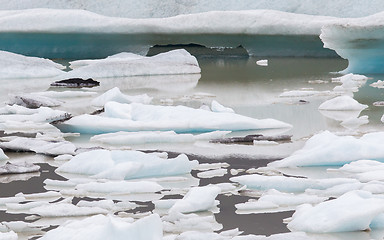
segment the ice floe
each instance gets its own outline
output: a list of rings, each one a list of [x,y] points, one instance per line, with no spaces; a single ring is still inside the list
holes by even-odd
[[[190,161],[187,156],[182,154],[175,158],[171,159],[163,159],[153,155],[137,151],[121,151],[95,150],[76,155],[69,161],[60,166],[56,171],[70,173],[90,175],[97,178],[105,178],[118,180],[151,177],[156,177],[176,175],[180,175],[190,173],[191,169],[198,165],[197,160]]]
[[[8,157],[0,147],[0,160],[5,160],[10,159]]]
[[[222,105],[218,102],[215,100],[214,99],[211,103],[211,110],[214,112],[223,112],[234,113],[234,110],[231,108],[226,107]]]
[[[133,96],[126,95],[122,93],[118,87],[116,87],[111,89],[99,96],[92,100],[91,105],[96,106],[103,107],[107,102],[112,101],[122,103],[132,103],[134,102],[139,103],[148,104],[151,102],[152,98],[145,94]]]
[[[126,194],[133,193],[146,193],[157,192],[163,190],[163,187],[158,184],[159,183],[148,181],[137,181],[135,182],[117,181],[109,182],[93,182],[80,184],[76,186],[76,189],[81,190],[88,192],[105,193],[105,194],[112,193],[122,193]]]
[[[40,170],[40,166],[34,164],[28,163],[27,162],[14,164],[7,162],[5,165],[0,167],[0,175],[5,174],[14,174],[25,173],[36,172]]]
[[[191,142],[221,138],[231,131],[216,131],[212,132],[193,135],[194,134],[178,134],[173,131],[145,131],[143,132],[121,132],[102,134],[93,136],[90,140],[94,142],[110,144],[111,145],[122,145],[133,144],[156,143],[180,143]]]
[[[124,131],[137,131],[141,130],[150,131],[168,131],[172,130],[176,132],[204,132],[220,130],[229,131],[233,131],[259,129],[284,128],[290,128],[292,125],[273,119],[255,119],[233,113],[221,112],[217,113],[183,106],[162,106],[146,105],[137,103],[127,104],[123,104],[115,102],[109,102],[105,104],[105,110],[104,114],[96,116],[92,115],[84,115],[76,116],[65,122],[56,126],[62,130],[68,132],[93,133],[91,134]]]
[[[40,239],[45,240],[50,239],[81,240],[89,239],[98,240],[107,239],[112,237],[117,240],[122,239],[151,240],[161,240],[163,236],[162,225],[160,218],[156,213],[147,217],[145,217],[133,223],[117,217],[108,215],[109,216],[98,215],[79,221],[69,221],[55,229],[48,232]]]
[[[282,160],[270,163],[268,166],[273,167],[285,167],[308,166],[341,166],[348,163],[359,160],[368,159],[382,161],[384,161],[384,152],[381,147],[380,141],[384,136],[383,132],[368,133],[359,138],[356,138],[352,136],[338,136],[328,131],[325,131],[315,135],[307,141],[303,148],[295,152],[290,156]]]
[[[342,96],[336,97],[327,101],[323,103],[319,106],[319,110],[336,111],[360,111],[368,107],[367,105],[361,104],[351,97],[346,95]]]
[[[18,54],[8,52],[4,51],[0,51],[0,62],[2,66],[0,73],[0,78],[3,79],[31,78],[42,78],[53,77],[63,73],[62,69],[65,67],[52,61],[47,59],[33,57],[29,57]]]
[[[31,151],[37,153],[58,156],[56,155],[69,154],[74,155],[77,148],[74,144],[68,141],[49,141],[41,139],[35,138],[16,137],[8,142],[0,142],[0,148],[5,149],[16,151]]]
[[[218,205],[215,199],[220,192],[221,194],[221,188],[214,186],[205,186],[203,187],[194,187],[190,189],[186,195],[182,199],[175,202],[175,203],[169,210],[170,213],[188,213],[202,211],[206,211]]]
[[[370,86],[378,88],[384,88],[384,81],[380,80],[378,80],[378,81],[371,84],[370,85]]]
[[[359,231],[368,230],[376,225],[382,225],[382,216],[384,209],[384,199],[382,198],[376,197],[369,192],[363,191],[351,191],[336,199],[324,202],[314,206],[307,204],[300,206],[293,215],[291,220],[288,224],[288,228],[295,231],[313,232],[318,233],[336,232]]]
[[[59,106],[64,102],[49,97],[41,96],[40,96],[36,94],[27,94],[11,95],[10,93],[8,104],[11,105],[15,104],[29,108],[50,107],[54,107]]]
[[[268,60],[258,60],[256,63],[257,65],[262,66],[268,66]]]
[[[100,214],[106,214],[110,211],[97,207],[79,207],[74,205],[70,203],[56,203],[54,204],[44,205],[36,207],[30,209],[29,212],[33,214],[36,214],[42,217],[63,217],[80,216],[84,216]]]
[[[149,57],[134,58],[130,57],[124,57],[124,55],[120,57],[107,58],[102,60],[87,61],[84,66],[78,67],[71,71],[61,75],[57,78],[90,78],[98,79],[102,78],[121,77],[133,76],[154,75],[192,74],[196,74],[201,72],[201,71],[196,58],[183,49],[175,50]]]

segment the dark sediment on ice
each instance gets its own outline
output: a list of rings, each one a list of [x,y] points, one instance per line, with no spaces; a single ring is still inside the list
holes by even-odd
[[[72,78],[70,79],[62,80],[51,83],[51,86],[58,87],[80,88],[83,87],[93,87],[101,85],[99,84],[101,83],[90,78],[85,80],[80,78]]]

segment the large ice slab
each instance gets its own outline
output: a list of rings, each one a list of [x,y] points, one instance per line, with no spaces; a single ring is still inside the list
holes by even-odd
[[[189,161],[188,157],[182,154],[175,158],[171,159],[163,159],[151,154],[147,154],[137,151],[119,151],[97,150],[92,151],[79,154],[61,166],[56,170],[59,172],[63,172],[79,174],[92,175],[97,178],[120,179],[118,180],[151,177],[155,177],[175,175],[179,175],[189,173],[192,169],[198,165],[197,160]]]
[[[348,59],[349,63],[348,67],[343,72],[364,73],[383,73],[384,60],[383,55],[384,50],[383,46],[384,42],[383,27],[381,23],[384,17],[382,12],[364,18],[356,19],[346,19],[341,22],[327,25],[322,28],[320,38],[324,43],[324,47],[335,50],[337,54],[346,59]]]
[[[342,96],[339,96],[332,99],[326,101],[319,106],[319,110],[338,111],[360,111],[368,107],[367,105],[361,104],[351,97],[346,95]]]
[[[121,57],[112,57],[100,60],[87,61],[83,60],[77,63],[75,62],[71,64],[81,65],[80,66],[71,71],[57,77],[63,79],[74,78],[91,78],[98,79],[102,78],[134,76],[155,75],[191,74],[197,74],[201,72],[201,70],[195,57],[190,54],[184,49],[179,49],[149,57],[132,58],[130,55],[117,55]]]
[[[98,215],[79,221],[69,221],[57,228],[46,233],[41,239],[44,240],[56,239],[75,240],[99,240],[110,239],[112,238],[118,240],[128,239],[143,240],[162,240],[163,235],[162,224],[160,218],[156,213],[147,217],[140,219],[133,223],[127,222],[120,218],[113,216],[108,216]]]
[[[341,166],[348,163],[359,160],[368,159],[380,161],[384,161],[384,151],[382,148],[380,143],[384,136],[383,132],[368,133],[361,137],[357,138],[350,136],[338,136],[328,131],[324,131],[314,136],[307,141],[303,148],[295,152],[290,156],[282,160],[270,163],[268,166],[273,167],[285,167],[308,166]]]
[[[83,115],[77,116],[57,126],[59,128],[64,131],[71,132],[89,133],[93,134],[124,131],[174,131],[179,133],[186,132],[204,132],[220,130],[227,131],[235,131],[261,129],[284,128],[290,128],[292,125],[273,119],[255,119],[233,113],[224,112],[220,113],[213,112],[182,106],[163,106],[147,105],[135,103],[129,104],[122,104],[114,102],[108,102],[105,106],[105,110],[104,114],[98,116],[92,115]]]
[[[63,73],[62,69],[65,67],[52,61],[47,59],[34,57],[30,57],[4,51],[0,51],[0,63],[2,67],[0,70],[0,79],[5,79],[28,78],[44,78],[56,76]]]
[[[345,194],[339,198],[321,203],[315,206],[308,204],[303,205],[298,208],[292,217],[292,221],[288,224],[288,228],[295,231],[299,231],[319,233],[336,232],[359,231],[367,230],[379,223],[382,218],[381,216],[384,211],[384,199],[376,197],[369,192],[363,191],[353,191]]]

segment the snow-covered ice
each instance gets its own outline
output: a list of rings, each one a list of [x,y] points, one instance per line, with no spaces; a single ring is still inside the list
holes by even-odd
[[[190,161],[186,155],[182,154],[175,158],[171,159],[163,159],[151,154],[147,154],[139,151],[121,151],[95,150],[76,155],[69,161],[60,166],[56,171],[79,174],[92,175],[97,178],[105,178],[118,180],[139,178],[152,177],[156,177],[187,174],[199,163],[196,160]]]
[[[352,136],[338,136],[328,131],[324,131],[311,137],[305,144],[303,148],[295,152],[290,156],[282,160],[270,163],[268,166],[273,167],[285,167],[308,166],[341,166],[348,163],[359,160],[368,159],[382,161],[384,161],[384,152],[381,147],[380,143],[384,136],[383,132],[368,133],[359,138],[356,138]]]
[[[44,78],[53,77],[63,73],[61,69],[66,68],[61,65],[50,60],[41,58],[24,56],[22,55],[4,51],[0,51],[0,63],[2,67],[0,71],[0,78],[3,79],[33,78]]]
[[[114,57],[101,60],[89,61],[83,66],[78,67],[57,77],[61,79],[76,78],[85,78],[83,79],[91,78],[95,79],[117,77],[152,75],[162,75],[185,74],[199,74],[201,70],[197,61],[196,58],[183,49],[179,49],[160,54],[150,57],[135,58],[129,57]]]
[[[122,103],[132,103],[134,102],[139,103],[148,104],[151,102],[152,98],[145,94],[133,96],[126,95],[122,93],[118,87],[116,87],[111,89],[99,96],[92,100],[91,105],[100,107],[104,107],[105,103],[112,101]]]
[[[363,191],[351,191],[336,199],[324,202],[314,206],[307,204],[300,206],[293,215],[291,220],[288,224],[288,229],[295,231],[299,231],[319,233],[337,232],[356,231],[360,231],[369,230],[371,226],[382,224],[382,216],[384,209],[384,199],[382,198],[376,197],[369,192]]]
[[[141,130],[150,131],[168,131],[172,130],[176,132],[204,132],[220,130],[227,131],[231,131],[280,128],[290,128],[292,125],[273,119],[256,119],[232,113],[224,112],[211,112],[199,109],[196,109],[184,106],[164,106],[146,105],[137,103],[127,104],[123,104],[115,102],[109,102],[105,104],[105,113],[99,116],[85,114],[85,115],[76,116],[65,122],[56,126],[65,132],[76,132],[96,134],[101,133],[124,131],[137,131]]]
[[[193,142],[198,141],[215,139],[223,137],[231,131],[217,131],[199,134],[194,135],[185,133],[186,134],[178,134],[173,131],[145,131],[143,132],[121,132],[102,134],[93,136],[90,140],[94,142],[110,144],[111,145],[123,145],[132,144],[155,143],[178,143]]]
[[[336,111],[357,111],[362,110],[368,107],[367,105],[361,104],[351,97],[346,95],[342,96],[339,96],[332,99],[326,101],[319,106],[319,110]]]
[[[121,239],[150,240],[162,240],[163,234],[162,227],[162,223],[159,216],[156,213],[147,217],[145,217],[133,223],[128,222],[121,218],[109,215],[108,216],[98,215],[78,221],[69,221],[55,229],[49,231],[40,239],[44,240],[56,239],[71,240],[102,240],[112,238],[117,240]]]

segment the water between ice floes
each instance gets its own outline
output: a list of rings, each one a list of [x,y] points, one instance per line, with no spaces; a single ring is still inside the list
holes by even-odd
[[[176,83],[163,78],[151,77],[139,77],[120,79],[103,79],[102,86],[89,91],[103,92],[117,85],[123,93],[132,95],[145,93],[153,97],[156,104],[179,104],[198,107],[203,103],[208,104],[214,99],[227,107],[234,109],[236,113],[256,118],[274,118],[292,124],[293,128],[287,132],[280,133],[293,135],[293,142],[285,144],[273,149],[267,146],[210,144],[206,145],[192,144],[149,144],[132,146],[136,149],[155,149],[174,152],[183,152],[191,154],[211,157],[206,162],[212,161],[219,162],[225,161],[221,156],[228,154],[239,155],[231,160],[227,159],[232,164],[231,168],[247,168],[263,166],[266,162],[257,161],[261,158],[270,160],[285,157],[302,146],[306,138],[322,130],[329,130],[349,133],[355,130],[341,126],[338,116],[322,114],[317,108],[321,103],[330,98],[329,91],[339,84],[331,82],[331,78],[339,76],[336,72],[344,69],[347,65],[346,61],[339,59],[285,58],[274,58],[268,59],[268,66],[260,66],[256,64],[257,58],[238,58],[202,58],[198,59],[203,74],[189,78],[185,78]],[[292,212],[286,212],[275,214],[259,214],[239,215],[235,214],[233,204],[248,201],[244,198],[221,196],[221,213],[216,216],[217,221],[223,224],[225,229],[238,228],[246,233],[261,234],[274,234],[288,231],[281,219],[291,216]],[[27,181],[20,180],[9,183],[0,177],[0,197],[9,197],[20,191],[25,191],[29,193],[42,190],[42,182],[45,178],[60,179],[58,175],[50,173],[53,169],[46,164],[55,165],[50,158],[32,154],[10,154],[11,159],[33,158],[33,162],[39,162],[44,166],[41,174],[34,175]],[[353,96],[360,103],[369,105],[369,109],[363,110],[360,115],[369,115],[369,124],[359,127],[367,131],[383,129],[380,119],[383,113],[384,108],[372,106],[372,102],[384,100],[379,89],[368,86],[372,82],[384,78],[384,76],[375,75]],[[23,92],[39,92],[49,90],[50,79],[28,79],[24,80],[4,80],[0,89],[0,102],[6,101],[8,93]],[[325,168],[303,168],[287,174],[322,177],[327,175]],[[65,106],[69,112],[77,113],[84,112],[81,103],[90,100],[86,98],[71,99]],[[278,97],[281,93],[294,90],[307,91],[316,91],[320,93],[312,96],[290,97]],[[201,180],[199,184],[204,185],[213,182],[227,182],[230,175]],[[85,145],[90,136],[69,138],[69,140]],[[9,220],[18,218],[11,215],[6,215],[0,211],[1,220]]]

